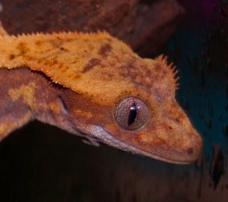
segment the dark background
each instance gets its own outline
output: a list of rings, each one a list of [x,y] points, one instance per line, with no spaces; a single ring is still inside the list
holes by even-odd
[[[165,201],[170,202],[186,201],[190,202],[201,201],[227,201],[228,195],[227,157],[228,149],[227,85],[228,69],[228,18],[228,2],[224,0],[219,1],[215,0],[189,1],[185,0],[175,1],[170,0],[152,1],[78,1],[74,0],[58,1],[50,0],[46,1],[26,0],[1,0],[2,9],[0,16],[4,26],[10,34],[27,33],[40,31],[47,32],[65,30],[80,30],[84,31],[105,29],[126,42],[138,53],[143,56],[154,56],[162,52],[169,56],[169,60],[175,63],[179,72],[180,80],[180,87],[177,93],[177,99],[183,107],[204,140],[204,145],[202,158],[194,164],[185,166],[173,165],[134,155],[103,145],[99,147],[89,146],[81,142],[79,138],[53,127],[36,122],[31,123],[21,129],[16,131],[0,143],[0,201],[60,201],[69,202],[73,201],[92,202],[100,201],[147,202]]]

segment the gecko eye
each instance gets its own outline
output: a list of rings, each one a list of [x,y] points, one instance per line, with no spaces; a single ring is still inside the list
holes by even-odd
[[[117,105],[115,109],[115,114],[114,114],[116,122],[120,126],[124,129],[129,130],[135,130],[140,128],[145,124],[148,119],[149,115],[149,111],[148,108],[144,102],[137,98],[132,97],[128,97],[120,101]]]

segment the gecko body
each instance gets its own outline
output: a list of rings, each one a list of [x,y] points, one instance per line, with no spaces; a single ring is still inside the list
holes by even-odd
[[[0,139],[4,138],[14,130],[35,119],[61,128],[73,134],[79,135],[85,138],[91,143],[95,145],[102,142],[117,148],[171,163],[185,164],[196,160],[201,152],[202,141],[199,135],[190,122],[187,116],[175,100],[176,80],[172,65],[167,65],[166,59],[160,56],[154,60],[141,58],[137,55],[124,43],[104,32],[86,34],[73,32],[67,32],[48,34],[37,34],[13,36],[9,36],[2,29],[0,39],[0,97],[1,101],[0,110]]]

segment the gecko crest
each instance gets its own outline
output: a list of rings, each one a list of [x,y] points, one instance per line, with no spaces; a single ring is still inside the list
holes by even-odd
[[[179,81],[178,72],[178,71],[176,67],[173,63],[170,63],[168,66],[167,61],[167,56],[166,56],[162,54],[160,55],[155,59],[163,63],[164,65],[165,66],[171,70],[173,81],[176,91],[177,90],[179,86],[178,79]]]

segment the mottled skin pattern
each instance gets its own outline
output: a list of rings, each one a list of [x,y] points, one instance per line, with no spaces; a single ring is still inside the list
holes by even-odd
[[[175,75],[171,67],[166,64],[166,60],[161,56],[154,60],[141,58],[132,52],[128,46],[106,33],[96,33],[86,34],[70,32],[66,33],[40,34],[16,36],[9,36],[1,30],[0,43],[0,97],[1,101],[0,110],[0,135],[1,139],[14,130],[34,119],[57,126],[70,132],[87,138],[93,145],[100,141],[118,148],[168,162],[182,164],[191,162],[196,160],[201,152],[202,142],[200,137],[175,99],[176,82]],[[137,98],[145,103],[149,116],[142,126],[134,130],[123,129],[116,122],[114,115],[118,101],[131,97]],[[141,113],[139,108],[137,116]],[[137,117],[132,121],[137,121]]]

